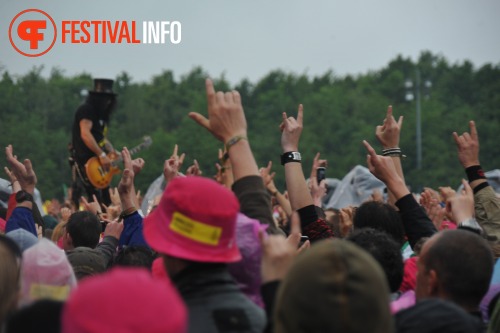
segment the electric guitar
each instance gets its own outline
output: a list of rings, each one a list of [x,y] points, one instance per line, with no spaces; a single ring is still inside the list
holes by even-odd
[[[90,158],[85,165],[85,170],[87,177],[92,185],[97,189],[103,189],[108,187],[114,175],[119,174],[121,171],[118,165],[123,160],[120,154],[119,157],[111,161],[111,165],[108,171],[105,171],[100,162],[97,156]],[[129,150],[132,155],[138,152],[143,149],[148,147],[152,144],[152,140],[150,136],[145,136],[142,143],[135,147]],[[109,153],[107,157],[110,157]]]

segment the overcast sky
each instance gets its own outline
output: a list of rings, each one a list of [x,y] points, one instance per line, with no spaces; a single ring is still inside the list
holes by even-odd
[[[500,0],[313,0],[307,1],[285,0],[175,0],[128,0],[112,1],[40,0],[36,1],[16,0],[0,0],[0,66],[12,74],[24,74],[34,66],[45,65],[45,76],[56,66],[64,70],[68,76],[86,71],[94,76],[113,78],[122,71],[128,72],[135,82],[146,81],[165,69],[172,70],[177,77],[188,72],[195,66],[202,66],[211,76],[219,76],[222,72],[233,84],[246,77],[255,82],[273,69],[320,75],[331,69],[337,75],[357,74],[382,68],[398,54],[416,59],[423,49],[445,56],[450,62],[460,62],[469,58],[477,67],[487,63],[500,64]],[[42,9],[52,16],[59,28],[61,20],[92,20],[179,21],[182,25],[182,42],[177,45],[78,45],[62,44],[60,38],[48,54],[35,58],[23,57],[11,47],[8,36],[9,24],[16,14],[27,8]]]

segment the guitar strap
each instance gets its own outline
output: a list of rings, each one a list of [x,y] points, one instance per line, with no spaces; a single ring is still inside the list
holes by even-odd
[[[75,160],[72,169],[72,177],[73,181],[76,181],[78,176],[78,178],[82,183],[85,187],[93,187],[90,183],[87,177],[83,167],[81,167]]]

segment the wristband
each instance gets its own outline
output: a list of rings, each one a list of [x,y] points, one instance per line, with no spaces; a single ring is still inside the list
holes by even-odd
[[[244,136],[240,135],[237,135],[228,140],[225,144],[225,149],[227,153],[229,152],[229,148],[241,140],[247,140],[248,142],[248,138]],[[229,155],[228,156],[229,158]]]
[[[119,220],[121,220],[130,215],[135,214],[133,213],[137,212],[137,208],[133,206],[131,207],[126,209],[122,211],[120,215],[119,216]]]
[[[469,183],[473,182],[473,181],[482,179],[486,179],[484,172],[479,164],[474,166],[472,166],[465,169],[465,171],[467,175]]]
[[[27,202],[25,201],[33,202],[33,196],[29,193],[24,190],[21,190],[16,193],[15,199],[17,203],[18,203]]]
[[[406,158],[406,155],[404,155],[399,147],[395,147],[397,148],[393,148],[383,149],[382,152],[382,156],[396,157],[405,158]]]
[[[474,231],[480,234],[482,234],[482,230],[483,231],[481,227],[478,223],[475,218],[472,217],[458,223],[458,228],[467,229]]]
[[[292,162],[296,162],[301,163],[301,155],[299,152],[295,152],[291,151],[292,152],[287,152],[281,155],[281,164],[284,165],[287,163]]]

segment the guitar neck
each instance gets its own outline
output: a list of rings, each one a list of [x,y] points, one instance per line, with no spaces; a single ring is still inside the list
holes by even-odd
[[[149,144],[145,142],[143,142],[137,146],[130,149],[129,150],[130,154],[133,155],[137,153],[144,148],[148,146],[149,146]],[[121,155],[119,155],[119,157],[115,160],[111,162],[111,165],[115,167],[116,167],[121,163],[123,162],[123,159]]]

